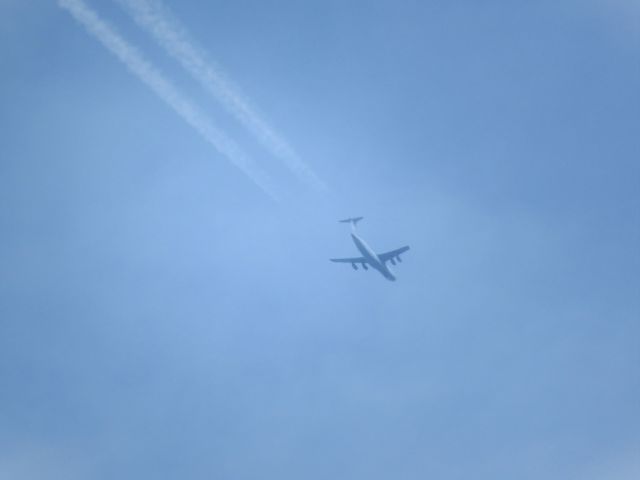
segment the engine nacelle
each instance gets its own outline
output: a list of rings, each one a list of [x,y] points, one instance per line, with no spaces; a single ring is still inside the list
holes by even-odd
[[[396,260],[395,262],[394,258],[390,258],[390,261],[392,265],[396,265]]]
[[[368,270],[368,268],[367,264],[363,262],[362,265],[362,266],[364,270]]]
[[[402,262],[401,258],[399,257],[401,256],[397,256],[396,258],[398,262]]]
[[[358,268],[356,264],[357,263],[352,263],[352,267],[354,270],[358,270]]]

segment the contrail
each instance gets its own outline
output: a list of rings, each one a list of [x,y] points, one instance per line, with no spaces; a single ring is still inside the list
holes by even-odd
[[[117,33],[114,29],[101,19],[97,13],[86,5],[83,0],[58,0],[59,6],[65,9],[113,54],[127,66],[129,70],[145,84],[221,154],[242,171],[266,193],[277,201],[280,197],[267,174],[262,171],[235,143],[216,127],[204,112],[199,109],[187,98],[157,69],[150,62],[146,60],[138,50]]]
[[[284,139],[278,134],[273,129],[250,104],[237,86],[225,76],[221,69],[207,58],[206,53],[191,41],[186,31],[159,0],[115,0],[123,6],[141,28],[149,32],[159,45],[171,56],[178,61],[189,74],[232,115],[275,157],[280,160],[303,181],[319,191],[326,191],[327,187]]]

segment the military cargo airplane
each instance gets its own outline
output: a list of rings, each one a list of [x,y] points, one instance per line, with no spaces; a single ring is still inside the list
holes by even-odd
[[[401,262],[400,254],[409,250],[410,246],[405,246],[385,253],[377,254],[368,246],[364,240],[357,235],[356,230],[356,225],[364,217],[355,217],[338,221],[341,223],[351,223],[351,238],[362,255],[361,257],[343,258],[333,258],[329,261],[343,263],[351,263],[354,270],[358,269],[357,265],[360,264],[367,271],[369,266],[378,271],[388,280],[395,282],[396,278],[387,262],[396,265],[396,261]]]

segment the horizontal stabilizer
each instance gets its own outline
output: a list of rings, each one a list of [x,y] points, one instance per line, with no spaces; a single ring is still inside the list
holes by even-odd
[[[359,221],[363,219],[362,215],[361,217],[354,217],[341,220],[338,221],[341,223],[350,223],[354,225],[355,226]]]

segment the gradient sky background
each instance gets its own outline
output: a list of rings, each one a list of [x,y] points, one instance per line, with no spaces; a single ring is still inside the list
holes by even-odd
[[[540,479],[632,480],[640,477],[640,5],[633,0],[541,1],[170,1],[171,11],[330,188],[326,194],[310,190],[268,153],[112,1],[88,2],[269,172],[286,200],[277,205],[199,136],[53,1],[3,0],[0,11],[0,477],[14,480],[103,479]],[[327,262],[327,258],[355,254],[347,229],[337,218],[364,214],[359,232],[379,251],[411,244],[392,284],[377,274]]]

